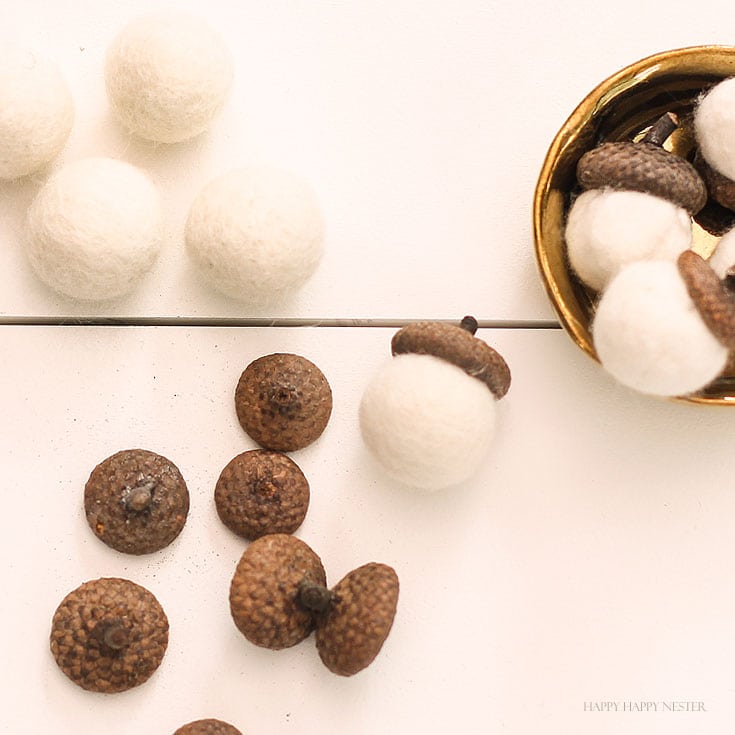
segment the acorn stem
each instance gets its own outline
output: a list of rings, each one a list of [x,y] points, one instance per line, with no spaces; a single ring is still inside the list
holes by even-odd
[[[327,610],[334,598],[334,594],[324,586],[305,578],[299,585],[298,596],[298,602],[305,608],[314,612],[321,613]]]
[[[649,129],[641,140],[644,143],[650,143],[654,145],[662,146],[665,142],[679,125],[678,116],[672,112],[667,112],[658,119]]]
[[[112,651],[117,652],[127,647],[130,642],[130,637],[127,629],[120,618],[109,618],[98,621],[93,630],[93,634],[102,646]]]
[[[463,317],[460,323],[460,327],[474,336],[478,328],[478,323],[476,319],[472,316],[468,316]]]
[[[131,488],[125,499],[125,509],[136,512],[141,512],[148,508],[152,500],[153,494],[152,492],[156,485],[155,480],[148,480],[137,485]]]

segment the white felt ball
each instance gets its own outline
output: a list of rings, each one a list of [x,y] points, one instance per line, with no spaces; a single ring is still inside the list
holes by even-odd
[[[166,143],[174,143],[190,139],[208,129],[228,97],[233,75],[233,65],[230,53],[220,36],[201,19],[175,12],[158,12],[135,19],[114,39],[107,51],[105,70],[106,89],[113,110],[126,128],[144,139]]]
[[[667,261],[642,261],[626,266],[609,284],[598,304],[592,326],[593,343],[603,367],[620,382],[640,392],[663,396],[687,395],[704,387],[721,374],[728,358],[728,351],[712,334],[700,316],[674,263]]]
[[[716,247],[708,261],[710,265],[720,279],[724,279],[728,271],[735,266],[735,229],[732,229],[722,236],[718,242]]]
[[[273,167],[258,165],[231,171],[207,184],[193,202],[186,222],[185,237],[188,251],[206,279],[220,292],[232,298],[253,303],[274,301],[292,294],[313,274],[323,254],[324,222],[316,196],[307,183],[290,173]]]
[[[717,84],[706,93],[695,109],[694,118],[694,126],[695,134],[701,153],[710,166],[728,178],[735,179],[735,76]]]
[[[565,234],[570,265],[584,283],[598,291],[603,290],[608,282],[623,266],[639,260],[662,259],[675,260],[681,252],[689,248],[692,240],[692,228],[689,216],[685,210],[664,199],[640,192],[596,189],[584,192],[576,199],[569,212]]]
[[[34,172],[57,156],[65,144],[72,128],[74,117],[74,105],[67,85],[55,64],[29,51],[7,46],[0,56],[0,179],[14,179]]]
[[[29,210],[27,220],[27,253],[34,270],[45,283],[63,295],[80,300],[103,300],[117,298],[131,291],[145,272],[153,265],[159,250],[162,226],[161,204],[157,189],[144,173],[127,163],[107,158],[88,158],[69,164],[50,178],[38,193]]]
[[[392,358],[379,369],[363,393],[359,411],[360,427],[365,444],[391,477],[415,489],[436,490],[455,485],[473,476],[486,456],[494,435],[496,414],[496,399],[485,384],[451,363],[433,356],[413,354],[401,354]]]

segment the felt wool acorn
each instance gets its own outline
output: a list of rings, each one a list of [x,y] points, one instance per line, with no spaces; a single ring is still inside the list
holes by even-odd
[[[690,249],[680,255],[676,263],[668,261],[641,261],[627,266],[612,280],[599,301],[592,325],[593,342],[602,366],[620,382],[640,392],[662,396],[685,396],[701,390],[722,374],[735,343],[735,301],[723,282],[705,260]]]
[[[74,105],[69,89],[56,65],[33,52],[22,48],[4,45],[0,63],[0,180],[11,180],[33,173],[56,157],[61,151],[69,136],[74,121]]]
[[[406,326],[393,336],[392,345],[393,358],[381,367],[366,387],[359,408],[360,429],[367,447],[389,475],[403,484],[419,489],[436,490],[461,483],[475,472],[486,455],[494,435],[496,420],[496,403],[509,389],[511,377],[507,363],[494,349],[475,336],[477,321],[467,316],[459,326],[438,322],[419,322]]]
[[[139,17],[127,25],[112,42],[107,51],[105,67],[105,85],[113,112],[128,131],[144,139],[162,143],[176,143],[193,138],[208,129],[228,98],[233,78],[233,64],[231,56],[221,37],[204,20],[181,13],[168,11],[152,13]]]
[[[639,142],[606,142],[582,155],[577,167],[577,179],[584,192],[575,199],[569,211],[565,229],[565,238],[569,262],[578,277],[591,288],[600,292],[622,267],[637,260],[656,259],[675,260],[682,251],[690,247],[692,240],[691,217],[705,205],[707,194],[703,181],[693,166],[688,161],[665,150],[662,145],[679,123],[674,113],[667,113],[656,122]]]
[[[155,186],[142,171],[125,162],[106,158],[86,158],[69,164],[55,173],[39,191],[27,214],[26,250],[30,263],[40,279],[57,292],[73,299],[89,301],[103,301],[125,296],[133,290],[158,257],[162,234],[162,212],[159,194]]]
[[[50,638],[51,651],[60,669],[75,683],[86,690],[104,693],[122,692],[140,685],[149,679],[161,663],[168,644],[168,620],[160,604],[150,591],[128,580],[117,578],[103,578],[86,582],[68,594],[59,605],[53,616]]]
[[[209,718],[191,722],[178,728],[173,735],[243,735],[240,730],[222,720]]]

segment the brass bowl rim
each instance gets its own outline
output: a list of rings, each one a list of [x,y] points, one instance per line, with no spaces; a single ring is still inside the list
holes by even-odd
[[[587,334],[587,327],[579,321],[566,304],[561,294],[544,244],[543,227],[547,195],[550,189],[550,183],[561,154],[595,112],[605,108],[612,91],[617,89],[627,80],[632,87],[643,82],[658,71],[674,69],[681,60],[711,56],[718,56],[735,59],[735,46],[725,45],[699,45],[678,48],[652,54],[622,68],[599,83],[580,101],[555,135],[545,156],[534,191],[532,213],[532,223],[535,259],[547,294],[563,328],[579,348],[599,364],[599,359]],[[735,394],[721,397],[689,396],[678,396],[667,399],[680,402],[711,405],[735,406]],[[723,75],[723,79],[735,74],[735,68],[730,74]]]

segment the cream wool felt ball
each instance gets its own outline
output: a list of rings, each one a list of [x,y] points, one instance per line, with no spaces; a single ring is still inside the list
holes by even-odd
[[[130,292],[153,264],[158,254],[162,231],[162,216],[160,198],[157,189],[144,173],[128,163],[106,158],[89,158],[74,162],[61,169],[45,183],[30,206],[27,218],[27,254],[33,268],[42,281],[61,294],[78,300],[105,300],[120,297]]]
[[[661,396],[682,396],[700,390],[720,375],[728,360],[728,351],[707,327],[689,293],[676,264],[668,261],[641,261],[625,267],[609,283],[598,304],[592,324],[592,333],[595,349],[604,369],[621,383],[640,392]]]
[[[144,139],[165,143],[175,143],[191,139],[208,129],[228,97],[233,77],[233,64],[231,56],[221,37],[201,19],[175,12],[157,12],[138,18],[125,27],[108,48],[105,66],[105,83],[111,107],[125,128]]]
[[[623,266],[639,260],[662,259],[674,260],[684,250],[690,247],[692,239],[691,221],[686,210],[662,198],[638,191],[620,191],[609,189],[591,189],[581,194],[574,202],[569,212],[565,233],[568,257],[571,267],[585,284],[597,291],[603,290],[609,281]]]
[[[377,372],[363,394],[359,410],[360,427],[364,441],[389,476],[415,489],[436,490],[458,484],[474,474],[486,455],[494,436],[496,420],[496,399],[484,384],[469,376],[460,368],[432,355],[405,354],[394,357]]]
[[[324,222],[317,198],[308,184],[291,173],[272,167],[257,165],[231,171],[207,184],[192,203],[185,228],[185,238],[188,251],[204,277],[216,290],[234,299],[252,303],[266,303],[289,296],[299,289],[314,272],[322,256],[324,236]]]
[[[56,65],[30,51],[12,47],[4,48],[0,63],[0,179],[14,179],[33,173],[58,155],[68,139],[74,121],[74,106],[68,87]]]
[[[720,238],[715,249],[712,253],[708,261],[710,265],[717,274],[720,279],[724,279],[729,271],[735,264],[735,229],[731,229]]]
[[[731,77],[715,85],[701,98],[694,114],[694,127],[696,139],[701,153],[709,165],[721,174],[730,179],[735,179],[735,77]]]

